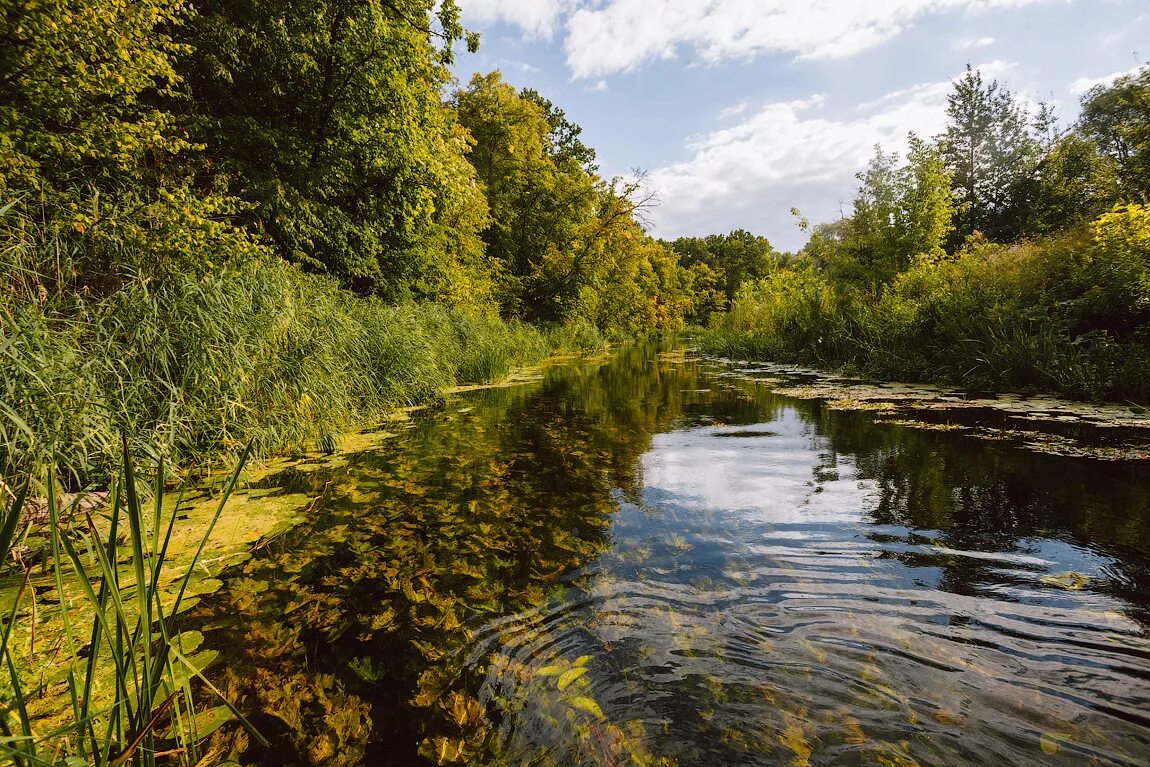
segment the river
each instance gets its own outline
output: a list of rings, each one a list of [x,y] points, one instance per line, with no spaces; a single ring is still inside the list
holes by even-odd
[[[217,747],[243,762],[272,765],[460,763],[521,765],[1142,765],[1150,763],[1150,474],[1147,461],[1104,461],[1049,455],[946,431],[916,429],[775,394],[744,371],[639,345],[604,359],[555,366],[535,383],[466,393],[415,416],[379,448],[282,472],[263,483],[267,493],[304,491],[317,499],[308,522],[263,544],[194,615],[210,646],[223,653],[214,673],[272,745],[263,748],[234,727],[217,734]]]

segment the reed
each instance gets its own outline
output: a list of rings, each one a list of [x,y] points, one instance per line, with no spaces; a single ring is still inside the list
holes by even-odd
[[[63,504],[54,472],[50,468],[46,484],[48,576],[38,575],[16,555],[14,544],[29,533],[23,517],[28,501],[27,485],[4,498],[0,542],[2,578],[16,585],[0,636],[0,650],[8,686],[0,706],[0,755],[19,767],[62,764],[113,767],[118,765],[195,764],[200,761],[199,744],[209,734],[204,723],[218,724],[233,716],[247,726],[246,720],[206,679],[179,624],[188,589],[210,535],[237,482],[249,452],[245,448],[223,488],[218,504],[189,561],[181,562],[182,572],[172,572],[168,554],[181,504],[166,503],[161,463],[151,484],[140,482],[126,440],[122,442],[121,470],[109,493],[106,514],[96,516],[77,501]],[[62,629],[55,646],[36,645],[36,633],[47,609],[50,623]],[[216,706],[199,705],[193,679],[216,699]],[[50,609],[37,594],[46,587],[53,589],[59,604]],[[64,704],[68,709],[63,715],[50,709]],[[43,668],[56,670],[44,679]],[[25,627],[17,642],[17,625]],[[263,738],[249,726],[253,738]]]
[[[94,287],[83,282],[70,254],[78,251],[67,235],[48,231],[0,210],[0,370],[0,480],[36,476],[50,463],[67,489],[107,485],[118,470],[120,433],[132,434],[132,453],[165,462],[178,476],[213,462],[233,460],[241,447],[251,443],[254,456],[313,448],[348,430],[369,424],[391,408],[427,402],[458,383],[487,383],[505,376],[512,367],[537,362],[554,349],[601,345],[601,336],[585,328],[542,330],[484,312],[482,307],[453,308],[431,303],[391,305],[341,289],[335,281],[270,257],[255,255],[239,263],[202,270],[163,269],[124,271]]]

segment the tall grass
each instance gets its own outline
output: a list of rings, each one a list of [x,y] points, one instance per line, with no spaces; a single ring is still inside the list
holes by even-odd
[[[504,376],[511,367],[540,361],[558,342],[600,343],[583,331],[557,335],[489,315],[431,304],[392,306],[342,290],[333,281],[259,254],[227,267],[122,272],[112,287],[95,290],[82,282],[83,270],[69,269],[69,238],[43,235],[31,224],[0,213],[0,369],[0,480],[28,476],[50,462],[69,488],[107,483],[117,470],[119,433],[134,434],[133,453],[167,461],[177,472],[209,458],[231,455],[250,442],[257,454],[330,442],[334,435],[371,420],[390,407],[427,401],[457,383],[486,383]]]
[[[182,575],[171,573],[168,552],[180,507],[165,505],[162,465],[153,487],[147,488],[152,508],[148,508],[125,440],[120,474],[111,491],[107,517],[97,521],[89,512],[61,504],[53,470],[46,485],[51,578],[33,577],[32,567],[11,556],[20,528],[28,491],[13,492],[0,501],[0,579],[18,584],[0,632],[0,650],[7,682],[0,705],[0,755],[19,767],[62,764],[113,767],[129,763],[151,767],[165,754],[171,764],[198,764],[198,743],[208,734],[203,725],[242,716],[203,678],[201,664],[190,657],[178,624],[188,588],[206,543],[236,483],[247,451],[243,453],[212,517]],[[53,611],[53,622],[63,627],[57,646],[36,646],[38,596],[35,587],[54,589],[58,602]],[[219,697],[220,706],[207,712],[197,705],[191,682],[194,677]],[[30,642],[17,641],[13,632],[18,620],[30,629]]]
[[[727,356],[848,367],[874,377],[953,383],[981,389],[1042,390],[1091,399],[1150,402],[1150,208],[1125,205],[1100,218],[1090,229],[1035,242],[972,245],[948,260],[919,260],[888,284],[875,288],[839,283],[809,265],[783,269],[758,282],[745,285],[728,312],[700,338],[706,352]]]

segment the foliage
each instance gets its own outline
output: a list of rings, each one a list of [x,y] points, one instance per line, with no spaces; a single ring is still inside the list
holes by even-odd
[[[1077,132],[1070,132],[1056,141],[1042,159],[1038,167],[1029,207],[1030,215],[1026,228],[1029,234],[1046,234],[1063,230],[1096,218],[1112,206],[1119,197],[1119,186],[1116,161],[1101,151],[1097,143]]]
[[[1143,66],[1139,71],[1119,78],[1111,84],[1096,86],[1083,96],[1081,126],[1086,135],[1096,140],[1104,153],[1116,163],[1125,199],[1145,201],[1150,194],[1150,66]]]
[[[649,239],[637,220],[652,197],[639,179],[604,181],[594,174],[593,154],[578,138],[580,131],[553,105],[534,91],[516,92],[497,72],[473,77],[468,87],[454,95],[460,121],[476,140],[470,156],[490,205],[491,220],[483,235],[488,256],[497,264],[500,305],[504,313],[532,322],[557,323],[588,320],[610,334],[621,335],[657,328],[678,328],[688,299],[678,293],[681,285],[663,248]]]
[[[148,105],[143,97],[147,92],[169,92],[178,80],[170,59],[183,48],[160,28],[184,22],[190,12],[186,0],[6,0],[0,18],[0,147],[0,196],[11,198],[12,194],[66,190],[78,183],[108,190],[132,182],[143,183],[166,159],[188,147],[175,131],[169,115]]]
[[[245,222],[254,231],[266,236],[281,256],[336,275],[354,288],[392,298],[431,297],[452,289],[460,298],[475,290],[478,279],[480,302],[486,286],[477,232],[486,223],[486,206],[465,158],[467,138],[439,97],[449,73],[433,49],[427,18],[432,4],[423,0],[352,2],[348,0],[299,0],[287,2],[197,0],[195,19],[180,29],[179,37],[188,47],[178,66],[188,93],[180,122],[207,148],[202,172],[253,206]],[[455,13],[453,3],[443,3],[439,13]],[[455,40],[446,32],[447,51]]]
[[[1019,212],[1015,205],[1014,188],[1028,179],[1038,160],[1039,144],[1030,132],[1028,112],[1009,90],[997,81],[984,83],[981,72],[968,66],[966,73],[955,84],[954,90],[948,98],[948,126],[941,140],[941,151],[952,177],[956,199],[961,205],[956,234],[962,238],[978,230],[992,239],[1014,239],[1020,232]]]
[[[745,282],[762,278],[772,271],[778,264],[778,259],[767,238],[754,235],[744,230],[736,230],[724,235],[712,235],[705,237],[681,237],[670,244],[684,269],[690,272],[696,300],[692,321],[704,323],[713,312],[723,309]]]
[[[704,348],[722,354],[852,366],[876,376],[955,383],[977,388],[1057,391],[1079,397],[1149,401],[1150,393],[1144,372],[1150,364],[1150,211],[1143,205],[1118,206],[1095,221],[1089,232],[1077,231],[1035,242],[1004,246],[982,242],[969,244],[953,259],[920,258],[881,290],[871,292],[840,283],[806,263],[788,267],[770,278],[748,286],[733,304],[729,313],[703,340]]]
[[[10,218],[4,247],[0,247],[0,273],[15,292],[0,295],[0,353],[5,371],[0,387],[0,476],[20,477],[55,457],[62,475],[72,487],[108,480],[117,462],[119,432],[133,433],[139,454],[160,451],[180,470],[253,440],[257,453],[303,446],[375,417],[387,408],[424,401],[458,382],[484,382],[500,377],[512,366],[537,361],[550,349],[541,331],[491,317],[433,305],[388,306],[379,300],[354,297],[331,280],[315,277],[270,256],[200,275],[172,273],[159,281],[140,275],[107,294],[85,296],[32,268],[71,243],[27,235],[34,227]]]
[[[951,231],[956,208],[950,192],[950,179],[939,152],[911,134],[907,164],[900,166],[897,155],[884,153],[879,146],[866,172],[858,174],[861,185],[854,201],[853,216],[849,219],[843,241],[824,255],[828,268],[841,279],[867,284],[886,282],[907,268],[914,257],[938,258],[943,255],[943,244]]]
[[[180,514],[179,504],[165,506],[162,464],[154,488],[139,485],[125,441],[122,470],[110,493],[110,520],[96,523],[90,510],[80,508],[80,498],[64,504],[51,471],[47,483],[48,579],[18,557],[10,557],[14,536],[29,540],[23,517],[28,502],[26,488],[9,503],[7,495],[0,500],[5,534],[0,542],[0,574],[19,580],[0,639],[0,652],[8,673],[0,704],[4,736],[0,741],[0,753],[17,765],[79,764],[112,767],[129,763],[152,767],[162,749],[175,756],[174,763],[190,765],[200,762],[199,744],[224,722],[236,715],[256,739],[264,740],[227,701],[209,710],[198,704],[190,685],[213,659],[213,653],[193,654],[203,635],[181,631],[182,614],[193,600],[189,588],[205,545],[244,465],[241,458],[198,545],[179,573],[173,573],[168,555]],[[37,610],[52,611],[63,633],[54,644],[50,635],[37,644]],[[146,510],[142,493],[146,488],[154,498],[154,510]],[[43,592],[53,592],[55,605],[44,597]],[[8,727],[11,721],[18,723],[14,736]]]

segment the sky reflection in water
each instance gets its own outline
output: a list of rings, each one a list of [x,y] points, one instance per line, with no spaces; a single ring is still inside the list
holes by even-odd
[[[562,764],[610,750],[554,713],[539,679],[506,671],[589,655],[589,690],[612,722],[630,722],[650,753],[686,764],[1144,764],[1150,757],[1150,643],[1146,638],[1146,553],[1140,533],[1148,488],[1144,469],[1041,456],[957,437],[875,425],[863,414],[831,413],[704,373],[711,390],[688,389],[684,413],[639,459],[639,492],[620,493],[608,551],[578,575],[590,579],[520,624],[502,619],[471,658],[491,666],[480,698],[491,705],[525,694],[537,704],[508,712],[500,730],[504,761],[546,757]],[[684,386],[699,386],[693,370]]]

